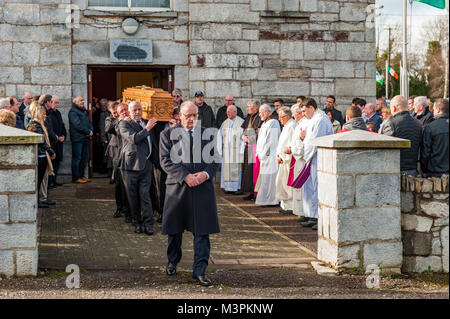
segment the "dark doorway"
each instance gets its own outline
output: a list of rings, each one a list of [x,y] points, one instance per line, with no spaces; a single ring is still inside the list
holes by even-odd
[[[99,103],[101,99],[117,101],[122,99],[122,93],[126,88],[144,85],[156,88],[161,88],[171,93],[174,87],[173,67],[162,66],[110,65],[94,65],[88,67],[88,104],[91,121],[93,122],[95,134],[91,140],[90,147],[89,176],[93,176],[95,168],[95,173],[108,174],[107,163],[104,154],[106,148],[106,144],[102,138],[101,129],[102,122],[99,115]]]

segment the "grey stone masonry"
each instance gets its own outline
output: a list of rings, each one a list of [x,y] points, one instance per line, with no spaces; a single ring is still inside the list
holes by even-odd
[[[205,99],[215,112],[223,105],[225,95],[233,94],[237,105],[246,113],[246,103],[253,97],[270,104],[279,96],[291,105],[299,95],[313,97],[323,107],[329,94],[336,96],[337,109],[344,111],[356,95],[374,103],[376,96],[375,29],[370,21],[370,7],[376,0],[170,0],[171,8],[147,8],[143,11],[131,10],[113,10],[89,7],[89,0],[0,0],[0,96],[17,95],[20,99],[27,90],[34,95],[46,93],[60,97],[60,108],[67,130],[69,125],[67,117],[74,95],[84,96],[88,107],[88,67],[93,66],[118,66],[110,58],[110,41],[119,39],[134,40],[152,40],[152,63],[123,63],[122,66],[141,65],[146,68],[154,66],[172,69],[173,86],[182,90],[185,100],[193,97],[194,92],[201,90],[205,93]],[[65,143],[63,160],[57,177],[70,181],[71,142],[69,137]],[[125,17],[135,17],[139,23],[139,30],[133,35],[125,34],[120,25]]]
[[[37,275],[38,262],[37,227],[37,144],[43,141],[42,135],[36,134],[22,130],[5,126],[0,123],[0,275],[13,276]]]
[[[449,272],[449,175],[444,175],[440,178],[416,178],[402,174],[401,179],[401,200],[403,252],[404,258],[402,267],[402,271],[408,273],[418,273],[431,270],[435,272]]]
[[[400,198],[400,148],[410,147],[410,141],[376,134],[370,132],[357,130],[314,139],[311,143],[318,147],[318,198],[319,202],[318,239],[318,259],[340,272],[354,272],[363,273],[374,264],[383,273],[400,273],[402,264],[402,252]]]

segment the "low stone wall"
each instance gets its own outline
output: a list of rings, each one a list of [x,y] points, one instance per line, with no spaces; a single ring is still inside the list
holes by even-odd
[[[443,175],[442,178],[415,178],[411,176],[401,175],[401,201],[402,223],[403,261],[402,272],[408,273],[428,271],[430,269],[436,272],[444,272],[448,273],[449,269],[449,175]]]
[[[38,264],[37,231],[36,219],[37,213],[37,175],[36,171],[37,163],[37,143],[42,142],[42,136],[22,130],[8,127],[0,124],[0,275],[13,276],[36,275]]]

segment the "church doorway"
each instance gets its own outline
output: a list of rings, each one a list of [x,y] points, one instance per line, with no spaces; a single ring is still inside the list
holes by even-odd
[[[171,93],[174,87],[174,67],[170,66],[128,65],[92,65],[88,67],[88,108],[91,120],[94,127],[94,135],[90,142],[89,178],[96,174],[106,177],[108,173],[107,164],[104,157],[104,153],[106,145],[102,139],[101,133],[100,100],[104,99],[116,101],[122,99],[122,93],[126,88],[143,85],[163,89]]]

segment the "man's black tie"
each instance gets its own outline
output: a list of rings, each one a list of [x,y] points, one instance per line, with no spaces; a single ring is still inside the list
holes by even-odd
[[[190,142],[190,162],[193,163],[193,131],[191,130],[189,130]]]

